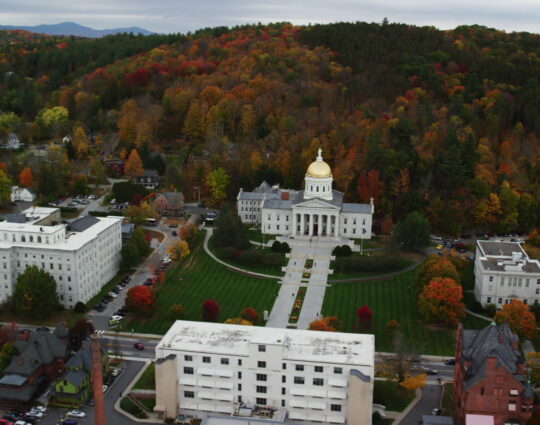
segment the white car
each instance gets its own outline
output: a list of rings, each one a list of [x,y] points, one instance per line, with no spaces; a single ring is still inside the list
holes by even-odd
[[[102,385],[102,392],[105,393],[107,391],[108,387],[108,385]]]
[[[37,411],[39,410],[31,409],[28,413],[27,411],[27,415],[36,417],[41,419],[43,416],[44,415],[43,412]]]
[[[111,376],[116,377],[121,373],[121,369],[117,368],[113,368],[111,371]]]
[[[111,318],[111,320],[115,321],[119,321],[124,319],[124,317],[119,315],[113,315]]]
[[[118,295],[115,293],[111,291],[108,295],[109,295],[114,298],[116,298]]]
[[[43,406],[36,406],[32,408],[32,410],[39,411],[43,413],[44,415],[47,411],[47,407]]]
[[[110,202],[111,206],[112,205],[116,204],[116,199],[112,199]]]
[[[97,199],[97,196],[93,194],[92,194],[88,196],[88,199]]]
[[[12,425],[27,425],[30,423],[28,423],[23,420],[18,420]]]
[[[82,418],[86,417],[86,413],[82,411],[78,410],[72,410],[67,412],[67,416],[70,417],[78,418]]]

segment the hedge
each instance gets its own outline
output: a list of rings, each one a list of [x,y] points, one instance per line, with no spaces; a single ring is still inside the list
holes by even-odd
[[[334,262],[333,269],[341,273],[348,272],[383,272],[387,271],[389,272],[405,268],[410,263],[406,260],[394,257],[380,256],[355,256],[353,257],[343,257],[337,258]]]

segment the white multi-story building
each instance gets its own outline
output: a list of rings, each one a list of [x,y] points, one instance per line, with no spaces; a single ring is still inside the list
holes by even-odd
[[[482,304],[493,304],[500,308],[514,299],[520,299],[526,304],[538,304],[540,299],[540,264],[538,260],[530,259],[519,243],[515,242],[485,241],[477,241],[474,270],[475,274],[475,297]]]
[[[59,210],[55,208],[32,207],[19,214],[8,214],[5,221],[0,222],[0,301],[4,301],[13,294],[13,289],[19,275],[29,266],[34,265],[46,271],[53,276],[57,284],[57,291],[60,302],[67,308],[73,308],[78,301],[86,302],[99,292],[102,286],[115,276],[119,269],[122,242],[121,235],[121,217],[102,217],[84,216],[68,224],[61,223]]]
[[[341,238],[360,239],[370,239],[374,209],[373,199],[370,204],[343,203],[343,193],[332,189],[333,180],[331,168],[323,159],[320,148],[317,158],[308,168],[305,177],[305,189],[301,191],[285,190],[270,186],[264,183],[253,192],[246,192],[241,189],[237,198],[237,212],[243,223],[260,224],[262,233],[266,234],[296,237],[323,237],[337,240]]]
[[[326,423],[364,425],[371,425],[374,370],[374,335],[340,333],[183,321],[176,321],[156,347],[156,411],[166,418],[175,418],[179,412],[201,416],[207,411],[240,416],[261,417],[281,421],[286,419]]]

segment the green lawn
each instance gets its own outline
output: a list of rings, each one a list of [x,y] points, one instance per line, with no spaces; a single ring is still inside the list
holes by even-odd
[[[151,362],[148,366],[133,387],[133,389],[142,389],[155,390],[155,363]]]
[[[197,242],[192,245],[192,254],[186,259],[185,263],[169,271],[158,298],[156,312],[150,317],[143,319],[135,317],[124,324],[123,328],[137,332],[163,334],[167,331],[173,321],[169,318],[169,307],[174,304],[182,304],[186,311],[185,320],[202,321],[202,303],[208,299],[214,299],[220,307],[218,321],[223,322],[230,317],[237,317],[242,309],[246,307],[251,307],[257,310],[262,317],[263,310],[271,310],[279,289],[276,279],[260,279],[246,276],[230,271],[206,255],[202,246],[202,240],[205,234],[200,233]]]
[[[373,402],[377,404],[381,404],[385,406],[387,411],[401,412],[408,406],[415,396],[415,391],[411,390],[407,390],[402,387],[395,381],[375,380],[374,383],[374,387]]]
[[[326,291],[322,312],[324,316],[337,315],[342,323],[341,330],[347,332],[358,332],[355,313],[357,308],[362,305],[368,305],[373,312],[373,331],[375,335],[376,351],[392,352],[392,341],[386,332],[386,324],[394,319],[399,322],[400,328],[409,344],[419,353],[437,355],[453,355],[455,343],[455,331],[433,326],[425,326],[422,322],[416,308],[416,293],[413,287],[413,282],[415,271],[409,271],[389,279],[369,282],[345,283],[333,283]],[[467,316],[464,321],[464,328],[475,329],[484,327],[489,323],[473,317]]]
[[[252,241],[259,242],[263,243],[262,242],[266,243],[270,240],[276,239],[275,238],[275,236],[271,235],[263,235],[259,229],[251,228],[247,227],[247,229],[248,239]]]

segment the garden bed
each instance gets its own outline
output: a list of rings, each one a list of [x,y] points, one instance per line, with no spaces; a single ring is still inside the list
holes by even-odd
[[[295,300],[293,304],[293,307],[289,316],[289,323],[291,324],[295,324],[299,321],[298,320],[300,314],[307,289],[307,287],[303,286],[301,286],[298,291]]]

